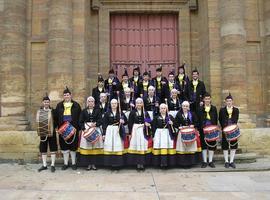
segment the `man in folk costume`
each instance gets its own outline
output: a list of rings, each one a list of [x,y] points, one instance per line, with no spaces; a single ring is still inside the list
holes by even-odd
[[[99,102],[100,97],[100,93],[104,93],[106,92],[104,82],[104,80],[101,74],[99,74],[98,77],[98,82],[97,87],[93,88],[92,93],[93,98],[94,96],[95,102]]]
[[[126,134],[124,129],[124,125],[126,125],[127,121],[127,119],[124,114],[125,113],[121,112],[118,106],[118,102],[116,99],[112,99],[110,103],[111,103],[111,109],[107,112],[105,114],[103,118],[103,125],[102,123],[104,138],[105,138],[104,143],[104,165],[112,167],[112,169],[116,169],[117,170],[124,165],[124,141],[126,138]]]
[[[152,127],[154,135],[153,142],[153,157],[152,162],[154,166],[160,166],[161,168],[165,168],[176,165],[175,164],[175,156],[176,152],[174,147],[175,131],[173,124],[174,118],[170,115],[168,113],[168,107],[166,104],[162,103],[161,105],[160,103],[160,108],[159,115],[155,116],[153,121],[152,123]]]
[[[125,95],[124,94],[125,89],[130,88],[131,88],[131,82],[129,80],[128,73],[126,69],[125,70],[125,71],[123,75],[122,76],[122,80],[119,87],[120,96],[121,98]]]
[[[105,86],[107,93],[108,91],[109,97],[109,101],[114,98],[117,98],[117,91],[119,90],[119,86],[120,82],[118,78],[117,78],[113,69],[110,69],[109,71],[109,75],[108,79],[105,80]]]
[[[223,129],[229,125],[237,124],[238,123],[239,115],[239,109],[234,106],[233,103],[233,98],[230,93],[225,99],[226,105],[226,106],[221,108],[219,112],[219,121],[222,128]],[[226,137],[223,130],[222,137],[222,146],[225,162],[225,168],[230,168],[228,167],[236,168],[234,161],[235,154],[238,147],[238,141],[237,139],[233,141],[227,141]],[[229,160],[229,149],[230,151],[230,163]]]
[[[79,119],[81,111],[81,107],[80,106],[77,102],[72,99],[72,96],[70,91],[66,86],[66,88],[63,92],[63,96],[64,100],[57,104],[55,111],[56,115],[56,120],[58,128],[58,132],[60,128],[61,130],[61,126],[66,123],[70,123],[76,130],[75,134],[70,138],[66,141],[63,137],[59,137],[60,146],[63,156],[64,160],[64,164],[62,168],[62,170],[66,170],[68,167],[69,154],[71,155],[72,167],[73,171],[77,169],[76,160],[76,152],[78,148],[78,144],[79,132],[80,129],[79,124]]]
[[[144,106],[145,110],[149,113],[151,119],[153,120],[154,116],[158,114],[159,110],[160,100],[155,94],[155,88],[153,86],[149,86],[148,91],[148,95],[143,99],[144,101]]]
[[[53,121],[54,116],[54,112],[52,108],[50,106],[50,99],[47,94],[45,95],[47,96],[43,97],[42,105],[38,111],[36,116],[37,118],[37,130],[38,134],[40,137],[40,143],[39,148],[42,158],[43,165],[37,170],[40,172],[44,170],[47,170],[47,156],[48,146],[49,146],[51,157],[51,172],[55,172],[55,162],[56,158],[57,146],[56,133],[54,127],[54,119]]]
[[[199,107],[203,104],[202,99],[206,91],[204,82],[200,80],[199,79],[199,73],[197,69],[196,69],[192,71],[192,80],[190,81],[189,88],[189,97],[191,104],[191,109],[192,111],[197,113],[199,109]]]
[[[179,88],[180,92],[181,95],[184,96],[185,99],[188,99],[189,97],[189,93],[188,89],[190,81],[189,82],[189,77],[186,75],[185,70],[185,64],[181,65],[178,69],[178,74],[175,78],[175,81]]]
[[[168,86],[168,81],[166,77],[162,76],[162,66],[160,65],[156,70],[156,76],[153,80],[154,87],[156,88],[156,96],[160,98],[159,99],[164,103],[165,102],[165,98],[167,98],[166,94],[167,95],[168,94],[166,90],[167,90]]]
[[[165,89],[166,94],[166,98],[169,99],[171,96],[171,91],[174,89],[176,89],[180,95],[180,89],[178,85],[175,80],[174,73],[172,72],[171,71],[168,75],[168,83],[166,91]]]
[[[148,88],[152,85],[153,85],[151,80],[150,79],[150,75],[146,70],[143,74],[143,79],[139,86],[140,97],[142,98],[146,98],[148,94]]]
[[[81,130],[82,130],[80,137],[79,152],[80,153],[79,162],[81,166],[87,166],[86,170],[97,170],[96,166],[99,165],[103,165],[103,142],[102,133],[100,129],[100,127],[102,123],[102,116],[100,110],[96,107],[95,106],[95,101],[94,97],[90,96],[88,96],[86,104],[87,104],[86,108],[82,110],[79,121]]]
[[[139,87],[142,81],[142,77],[140,75],[140,71],[139,67],[135,67],[133,70],[133,78],[132,76],[129,80],[131,84],[131,88],[133,92],[132,97],[133,95],[133,99],[138,99],[136,98],[140,97],[140,92]]]
[[[203,99],[204,104],[200,108],[198,114],[199,119],[200,123],[200,134],[202,150],[202,155],[203,161],[201,165],[201,168],[206,168],[207,166],[207,151],[208,153],[208,157],[209,165],[211,168],[215,168],[214,162],[213,161],[214,151],[215,151],[217,147],[217,143],[216,141],[212,141],[206,142],[205,137],[205,135],[203,129],[204,128],[211,125],[217,125],[218,121],[218,116],[216,107],[211,103],[211,96],[210,94],[206,92]]]
[[[149,114],[144,110],[143,105],[143,99],[141,98],[137,98],[136,101],[136,109],[135,109],[130,113],[128,123],[129,130],[131,131],[131,137],[130,144],[128,150],[128,158],[127,160],[129,165],[137,165],[137,170],[144,170],[144,165],[149,165],[151,160],[150,156],[152,146],[151,139],[151,131],[150,126],[151,120]]]
[[[179,130],[176,141],[176,163],[177,165],[182,167],[189,168],[193,165],[198,164],[201,160],[201,153],[200,138],[198,132],[195,130],[199,128],[199,124],[198,119],[195,113],[191,111],[190,110],[190,105],[188,101],[184,101],[182,104],[182,108],[177,114],[175,118],[174,123],[175,128]],[[184,138],[182,135],[185,132],[183,131],[188,129],[193,129],[192,132],[195,136],[193,141],[189,143],[185,143]]]

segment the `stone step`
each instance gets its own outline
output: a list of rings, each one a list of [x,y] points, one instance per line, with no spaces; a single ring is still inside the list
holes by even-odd
[[[25,116],[4,116],[0,117],[0,122],[4,122],[15,121],[22,121],[26,120]]]
[[[236,153],[235,158],[235,162],[238,163],[252,163],[256,162],[256,160],[258,157],[256,153],[239,153],[241,154]],[[219,163],[224,163],[224,159],[223,154],[217,154],[215,155],[214,156],[214,160],[215,162],[221,164]]]
[[[29,124],[17,124],[19,125],[13,124],[0,124],[0,131],[25,131],[29,129]]]

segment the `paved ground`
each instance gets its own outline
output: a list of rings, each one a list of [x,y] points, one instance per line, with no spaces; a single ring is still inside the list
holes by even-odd
[[[270,163],[269,159],[260,159],[251,169],[250,164],[239,164],[238,167],[245,171],[231,171],[233,170],[224,171],[223,165],[218,165],[216,170],[220,172],[209,172],[209,168],[203,171],[198,167],[191,170],[175,169],[164,171],[157,169],[148,169],[144,172],[138,172],[132,169],[125,169],[118,172],[113,172],[109,170],[103,169],[88,172],[83,169],[62,171],[57,166],[57,170],[53,175],[49,170],[39,173],[36,171],[40,165],[34,164],[21,165],[9,163],[4,163],[0,164],[0,199],[7,200],[13,199],[20,200],[28,199],[41,200],[45,199],[66,200],[76,199],[83,200],[107,199],[112,200],[126,199],[137,200],[177,200],[181,199],[202,200],[211,199],[220,200],[235,199],[239,200],[260,199],[270,199],[270,173],[269,169]],[[262,171],[250,171],[256,168]]]

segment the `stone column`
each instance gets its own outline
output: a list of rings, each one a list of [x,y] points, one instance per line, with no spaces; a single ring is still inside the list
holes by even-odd
[[[219,0],[220,23],[221,45],[221,51],[222,81],[222,92],[223,100],[230,91],[234,97],[234,101],[236,106],[240,108],[240,122],[245,123],[250,121],[247,108],[247,83],[246,60],[246,54],[245,50],[246,44],[246,31],[244,25],[244,10],[245,6],[244,4],[244,0]]]
[[[1,116],[25,116],[26,82],[26,0],[13,0],[11,1],[5,1],[3,11],[3,28],[1,48],[1,102]]]
[[[264,20],[264,59],[265,57],[264,63],[267,80],[266,84],[267,98],[267,119],[266,121],[268,126],[270,126],[270,1],[268,0],[264,0],[263,6],[264,10],[263,16]]]
[[[49,10],[48,45],[48,87],[49,95],[53,101],[59,101],[62,97],[62,93],[66,85],[72,90],[72,27],[72,0],[50,0],[49,5]]]

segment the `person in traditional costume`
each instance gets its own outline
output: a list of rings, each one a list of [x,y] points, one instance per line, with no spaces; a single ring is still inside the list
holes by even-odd
[[[100,110],[102,117],[102,119],[104,115],[108,110],[109,112],[110,106],[108,100],[107,93],[101,93],[100,96],[99,102],[94,105]]]
[[[149,113],[151,120],[153,120],[154,116],[158,114],[159,110],[160,100],[155,94],[155,88],[153,86],[149,86],[148,91],[148,95],[143,99],[144,101],[144,106],[145,110]]]
[[[196,113],[198,112],[199,108],[203,103],[202,99],[206,91],[204,82],[200,80],[199,79],[199,73],[197,69],[194,69],[192,72],[192,80],[190,81],[189,88],[189,99],[191,103],[191,105],[190,106],[192,111]]]
[[[211,102],[211,95],[207,92],[206,92],[203,99],[204,104],[200,108],[198,113],[198,117],[200,122],[200,133],[202,152],[202,157],[203,161],[201,165],[201,168],[205,168],[209,165],[211,168],[215,168],[215,165],[213,161],[214,151],[216,150],[217,146],[217,140],[209,141],[205,138],[204,128],[212,126],[213,128],[214,126],[213,125],[217,126],[218,120],[218,116],[217,109]],[[220,132],[216,129],[213,129],[213,135],[216,131]],[[208,155],[208,162],[209,162],[207,165],[207,153]]]
[[[175,89],[172,89],[171,91],[171,95],[167,102],[168,106],[169,114],[173,116],[175,119],[176,115],[181,108],[181,105],[183,101],[181,101],[178,97],[178,95],[179,91]]]
[[[238,147],[238,139],[236,138],[235,140],[231,141],[227,141],[227,139],[224,131],[227,126],[232,125],[237,125],[239,117],[239,109],[234,106],[233,103],[233,98],[231,94],[230,94],[225,98],[226,104],[226,106],[221,108],[219,112],[219,122],[223,130],[222,137],[222,148],[224,156],[225,162],[225,168],[230,168],[228,167],[236,168],[236,166],[234,162],[235,154]],[[230,161],[229,158],[229,150],[230,152]],[[239,129],[235,131],[237,132],[238,131],[239,133]]]
[[[159,115],[155,116],[154,119],[152,123],[152,128],[154,133],[153,144],[153,157],[152,162],[154,166],[159,166],[164,169],[168,168],[166,167],[171,167],[175,165],[175,156],[176,152],[174,147],[175,133],[175,127],[174,129],[173,124],[174,118],[170,115],[168,113],[168,107],[166,104],[162,103],[161,105],[160,103],[160,108]]]
[[[80,137],[79,149],[80,157],[79,155],[79,160],[80,166],[87,166],[86,170],[97,170],[97,165],[103,165],[103,140],[102,133],[100,127],[102,123],[102,115],[100,111],[96,106],[95,108],[95,101],[94,97],[90,96],[89,96],[86,103],[87,107],[86,108],[82,110],[79,121],[81,130],[82,130]]]
[[[163,104],[165,102],[165,98],[167,98],[166,94],[167,95],[168,94],[167,91],[168,85],[168,81],[166,77],[162,76],[162,66],[158,66],[160,67],[156,68],[156,77],[152,79],[153,83],[153,84],[156,90],[156,95],[160,100]]]
[[[67,139],[61,136],[64,136],[64,134],[60,135],[59,140],[60,146],[63,156],[64,161],[64,165],[62,166],[62,170],[66,170],[69,166],[68,164],[69,158],[69,154],[71,155],[72,167],[73,171],[77,169],[76,160],[76,152],[78,148],[78,142],[80,126],[79,125],[79,119],[81,111],[81,107],[80,107],[79,103],[78,103],[72,99],[71,91],[70,91],[67,86],[66,88],[63,92],[63,96],[64,100],[57,104],[55,111],[56,116],[55,117],[58,130],[57,130],[59,134],[61,130],[62,130],[64,125],[65,127],[69,127],[70,128],[66,131],[67,133],[70,129],[71,130],[73,131],[69,133],[76,133],[71,135],[71,137]]]
[[[169,99],[171,95],[171,91],[174,89],[176,89],[180,95],[180,90],[179,86],[176,82],[175,79],[174,72],[171,71],[168,75],[168,83],[167,87],[168,86],[165,92],[166,92],[166,96],[168,96],[165,98]]]
[[[178,86],[180,93],[184,98],[184,99],[188,99],[189,97],[189,82],[190,84],[189,77],[186,75],[185,70],[185,64],[184,64],[178,67],[178,74],[175,78],[175,81]],[[180,96],[179,97],[180,99]]]
[[[121,112],[118,106],[118,102],[116,99],[112,99],[110,103],[111,103],[111,109],[107,112],[105,114],[102,120],[103,122],[103,126],[102,124],[105,141],[104,139],[104,165],[112,167],[112,169],[116,169],[117,170],[124,165],[124,143],[126,138],[126,134],[123,126],[127,124],[127,119],[124,114],[125,113]]]
[[[94,96],[95,102],[99,102],[100,97],[100,93],[106,93],[104,82],[104,80],[101,74],[99,74],[98,77],[98,82],[97,87],[93,88],[92,93],[93,98]]]
[[[199,134],[197,130],[199,125],[197,117],[195,113],[190,111],[190,105],[188,101],[184,101],[182,104],[182,109],[178,112],[174,121],[174,124],[175,128],[179,130],[176,141],[176,163],[177,165],[182,167],[189,168],[193,165],[200,163],[201,159],[201,150]]]
[[[140,84],[139,87],[140,97],[145,98],[147,97],[148,93],[148,88],[152,85],[153,85],[151,80],[150,79],[150,75],[146,70],[143,74],[143,80]]]
[[[124,93],[125,89],[129,88],[130,90],[131,86],[131,82],[129,80],[127,69],[125,69],[125,71],[123,75],[122,76],[122,80],[120,84],[120,88],[119,90],[121,99],[124,95]]]
[[[145,165],[147,165],[151,164],[151,156],[152,142],[150,124],[151,126],[151,120],[149,114],[144,110],[143,99],[141,98],[137,98],[136,101],[136,109],[135,109],[130,113],[128,121],[128,125],[129,129],[131,132],[131,137],[129,146],[128,151],[127,161],[128,165],[135,165],[137,166],[137,170],[143,170],[145,169]]]
[[[136,98],[140,97],[140,92],[139,87],[142,82],[142,77],[140,75],[140,71],[139,67],[136,66],[133,70],[133,78],[132,76],[129,80],[131,84],[131,88],[133,92],[132,94],[133,98],[134,99],[138,99]]]
[[[50,106],[50,99],[47,94],[45,95],[47,96],[43,97],[42,105],[38,111],[37,112],[36,118],[37,124],[37,130],[38,134],[40,137],[40,141],[39,148],[41,155],[43,164],[38,170],[38,172],[49,169],[47,167],[47,159],[48,147],[49,145],[51,160],[51,172],[55,172],[55,162],[56,158],[57,146],[56,133],[54,127],[55,126],[54,121],[54,111]]]
[[[131,95],[131,90],[128,86],[124,91],[124,95],[120,97],[122,98],[120,99],[121,105],[121,109],[127,118],[128,120],[130,112],[135,108],[135,104],[134,100]]]
[[[108,79],[105,80],[105,88],[108,93],[109,97],[109,101],[114,98],[117,98],[117,91],[119,90],[119,86],[120,82],[118,78],[117,78],[113,69],[110,69],[109,71],[109,75]]]

